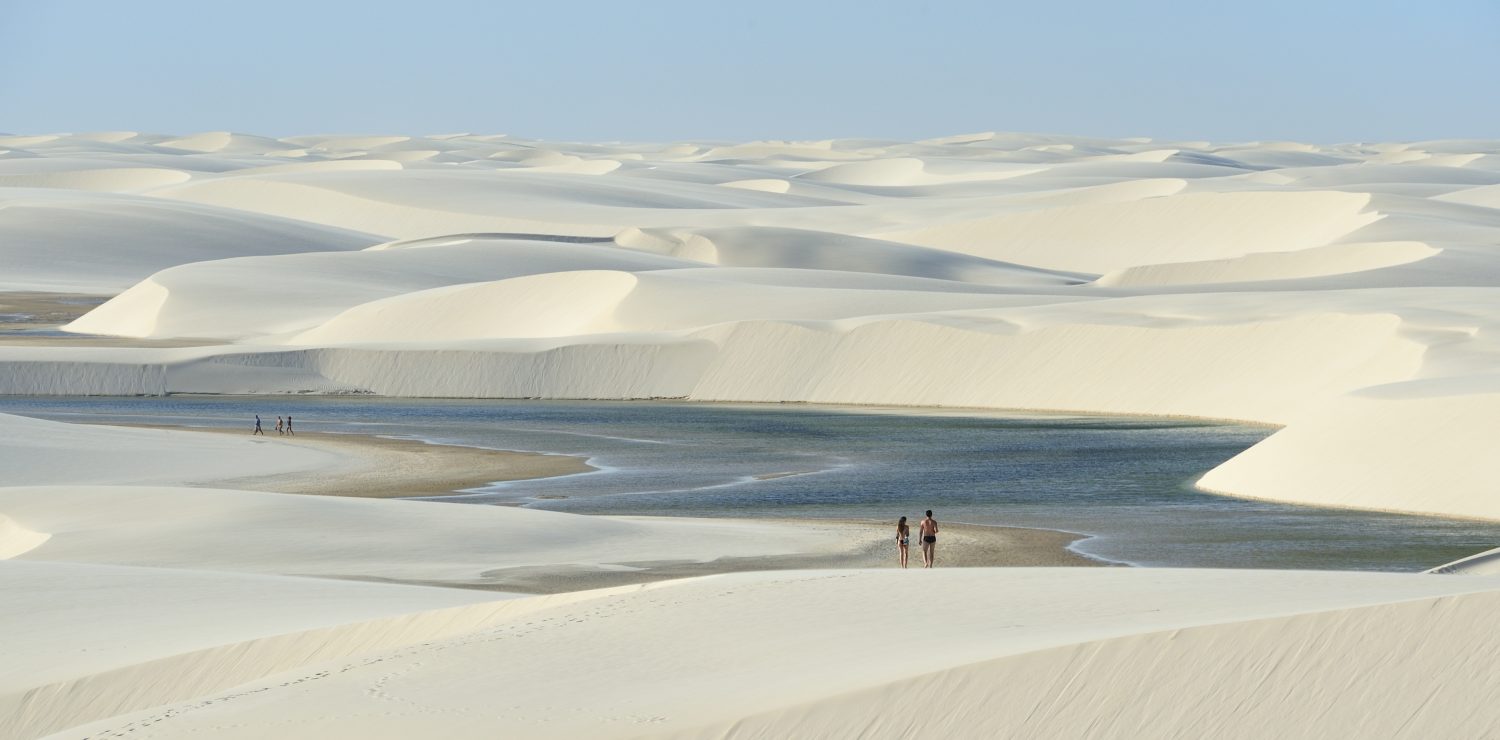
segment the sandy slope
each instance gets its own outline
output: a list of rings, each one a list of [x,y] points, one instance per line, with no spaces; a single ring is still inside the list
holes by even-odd
[[[102,717],[197,696],[208,686],[228,687],[322,658],[340,657],[466,631],[488,618],[499,593],[147,568],[0,560],[0,584],[7,596],[0,605],[4,662],[0,672],[0,737],[30,738]],[[305,635],[288,641],[283,635]]]
[[[408,737],[441,727],[446,737],[817,737],[822,736],[925,737],[939,731],[956,737],[1204,736],[1431,737],[1481,734],[1500,717],[1487,697],[1497,686],[1489,667],[1500,647],[1483,626],[1496,603],[1493,579],[1295,572],[973,569],[929,572],[816,571],[787,574],[737,574],[578,595],[498,618],[467,633],[352,658],[321,661],[190,702],[118,717],[59,734],[58,738],[134,730],[152,737]]]
[[[380,239],[356,232],[227,209],[170,202],[157,198],[66,189],[70,183],[51,183],[48,189],[4,187],[0,177],[0,258],[6,267],[0,275],[0,290],[41,290],[112,295],[159,270],[188,262],[240,256],[362,249]]]
[[[535,570],[573,571],[650,568],[655,563],[843,552],[855,542],[844,527],[705,520],[588,517],[519,508],[284,494],[197,488],[103,486],[0,487],[0,511],[18,531],[0,540],[0,547],[12,542],[12,557],[51,562],[96,563],[249,573],[284,574],[505,588],[518,574],[530,579]]]
[[[0,469],[4,469],[4,487],[49,484],[181,484],[267,474],[296,473],[325,469],[340,464],[340,457],[326,451],[287,444],[262,436],[252,437],[249,419],[242,436],[210,435],[181,431],[68,424],[0,413]],[[79,455],[88,455],[88,465],[78,465]]]

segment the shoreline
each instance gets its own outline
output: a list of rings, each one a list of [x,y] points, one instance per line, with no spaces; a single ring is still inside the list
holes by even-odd
[[[425,503],[458,505],[444,500],[447,494],[506,481],[581,474],[599,470],[579,457],[551,453],[507,451],[349,433],[305,432],[292,437],[269,438],[333,452],[346,459],[341,465],[323,470],[208,481],[214,487],[303,495],[418,499]],[[400,583],[536,594],[551,594],[737,572],[782,570],[896,568],[899,556],[893,542],[893,523],[861,519],[803,519],[726,517],[626,516],[613,518],[665,522],[694,520],[779,526],[813,530],[830,545],[817,551],[746,557],[723,557],[705,561],[620,561],[621,570],[588,568],[566,564],[500,568],[485,573],[483,580],[471,583],[406,581]],[[1057,530],[951,523],[943,525],[936,567],[1119,567],[1072,550],[1072,545],[1090,536]],[[248,436],[238,430],[170,425],[115,425]],[[910,568],[921,569],[921,548],[914,543],[909,552]]]
[[[893,542],[894,524],[852,519],[772,519],[750,518],[628,516],[618,518],[661,522],[673,520],[755,524],[818,530],[835,544],[827,551],[745,557],[729,557],[706,561],[622,561],[617,565],[639,570],[603,570],[565,565],[499,569],[486,573],[486,582],[469,584],[410,582],[414,585],[435,585],[545,595],[732,573],[795,570],[898,570],[898,552]],[[942,524],[935,568],[1130,567],[1094,559],[1070,549],[1071,544],[1089,537],[1057,530],[966,524]],[[920,546],[913,542],[909,555],[909,570],[922,570]]]
[[[585,458],[563,454],[489,449],[363,434],[319,432],[302,432],[292,436],[253,436],[252,441],[277,441],[331,452],[345,459],[340,466],[323,470],[223,479],[210,482],[219,487],[294,494],[388,499],[439,497],[505,482],[598,472]],[[246,437],[251,436],[242,431],[221,428],[139,423],[108,425],[199,432]]]

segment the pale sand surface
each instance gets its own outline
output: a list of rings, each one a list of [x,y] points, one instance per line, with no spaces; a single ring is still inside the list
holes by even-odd
[[[4,662],[0,675],[0,738],[27,737],[22,729],[35,720],[17,707],[42,703],[26,693],[47,685],[72,700],[89,691],[66,685],[89,677],[124,672],[114,680],[139,682],[125,690],[160,702],[171,694],[152,694],[165,683],[149,674],[162,669],[161,660],[255,639],[474,604],[487,604],[505,596],[450,589],[424,588],[219,572],[0,559],[0,585],[8,597],[0,602],[0,624],[5,625]],[[211,675],[198,674],[196,679],[230,686],[264,672],[266,665],[246,674],[227,664]],[[336,638],[315,649],[331,655],[348,654]],[[77,713],[51,714],[48,723],[77,723]],[[283,666],[289,668],[303,661],[294,659]]]
[[[316,471],[339,468],[349,464],[349,453],[306,445],[301,446],[272,442],[260,437],[208,434],[179,429],[137,428],[56,422],[0,413],[0,465],[6,486],[51,485],[200,485],[227,478],[286,473],[317,475]]]
[[[117,716],[55,735],[69,739],[133,731],[151,737],[405,738],[435,732],[457,739],[508,736],[555,738],[866,736],[875,738],[1037,736],[1265,737],[1478,736],[1500,718],[1500,707],[1483,699],[1500,686],[1490,667],[1500,653],[1500,640],[1478,640],[1499,597],[1494,579],[1346,573],[1113,569],[951,569],[931,572],[823,571],[736,574],[509,602],[468,632],[344,657],[324,658],[194,700]],[[278,641],[249,640],[233,653],[249,664],[272,663],[327,636],[326,631]],[[225,654],[190,655],[152,676],[175,691],[215,673]],[[103,681],[78,693],[47,697],[48,702],[115,702],[119,688]]]
[[[11,331],[0,326],[0,394],[355,393],[412,396],[711,400],[1042,409],[1242,419],[1284,428],[1201,479],[1208,490],[1283,501],[1500,519],[1500,456],[1491,454],[1499,412],[1500,140],[1338,144],[1226,143],[983,133],[923,141],[571,144],[482,135],[266,137],[218,132],[182,136],[123,132],[0,138],[0,290],[16,291]],[[511,508],[225,490],[219,481],[351,476],[332,486],[399,493],[433,472],[428,454],[349,441],[302,444],[155,429],[84,428],[0,416],[0,688],[0,737],[276,737],[992,737],[1479,737],[1500,726],[1492,553],[1434,575],[1066,568],[892,570],[891,524],[595,518]],[[938,557],[1055,557],[1067,535],[947,529]],[[878,563],[882,570],[744,572],[501,601],[482,589],[553,590],[734,568]],[[88,313],[50,294],[114,296]],[[37,332],[62,322],[90,338]]]
[[[322,659],[355,655],[382,646],[392,647],[465,632],[492,621],[495,610],[509,594],[191,570],[0,560],[0,587],[7,595],[0,607],[5,662],[0,665],[0,738],[30,738],[118,712],[201,696],[207,686],[228,687]]]
[[[0,490],[0,534],[8,526],[10,555],[40,560],[334,577],[539,593],[550,593],[719,572],[816,567],[895,567],[894,525],[886,522],[804,521],[582,516],[510,507],[377,499],[441,494],[506,478],[573,473],[591,469],[578,457],[487,450],[361,435],[305,434],[263,437],[233,431],[67,424],[0,415],[0,426],[14,435],[0,453],[15,466],[14,486]],[[1046,530],[945,525],[938,560],[944,566],[1099,564],[1066,548],[1079,536]],[[93,446],[95,464],[82,469],[64,463],[83,445]],[[281,471],[268,476],[244,474],[256,469]],[[284,496],[287,491],[331,496]],[[153,487],[129,487],[127,483],[158,483]],[[155,462],[141,453],[154,449]]]

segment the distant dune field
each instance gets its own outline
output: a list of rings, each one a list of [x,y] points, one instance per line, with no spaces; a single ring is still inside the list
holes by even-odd
[[[79,333],[195,344],[186,348],[0,346],[0,393],[359,392],[407,396],[684,399],[994,407],[1219,417],[1286,425],[1286,430],[1210,474],[1202,485],[1220,493],[1344,506],[1500,519],[1500,457],[1475,455],[1500,407],[1499,343],[1500,142],[1448,141],[1318,146],[1289,142],[1203,143],[984,133],[938,140],[635,144],[556,143],[499,136],[308,136],[279,139],[217,132],[184,137],[115,133],[0,138],[0,288],[113,296],[65,328]]]
[[[699,400],[1002,408],[1239,419],[1281,429],[1197,481],[1208,492],[1304,504],[1500,520],[1500,140],[1340,144],[1183,142],[986,133],[923,141],[562,143],[495,135],[263,137],[219,132],[180,136],[117,132],[0,137],[0,395],[350,393],[434,397]],[[89,427],[0,415],[0,737],[294,738],[1283,737],[1484,737],[1499,724],[1496,551],[1421,574],[1064,568],[733,570],[718,561],[835,555],[870,543],[831,522],[805,528],[755,521],[590,517],[525,509],[282,494],[236,488],[253,475],[313,478],[386,468],[394,452],[172,430]],[[714,575],[597,590],[567,578],[697,566]],[[473,590],[509,582],[549,596]]]

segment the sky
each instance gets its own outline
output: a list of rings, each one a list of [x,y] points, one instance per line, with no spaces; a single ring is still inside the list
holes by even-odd
[[[1288,139],[1319,143],[1500,137],[1500,0],[1300,0],[909,2],[814,0],[585,2],[542,0],[522,3],[443,0],[391,3],[283,2],[0,0],[0,132],[39,133],[126,130],[181,134],[225,130],[273,136],[321,133],[499,133],[550,140],[631,141],[868,138],[907,140],[989,130],[1228,141]]]

